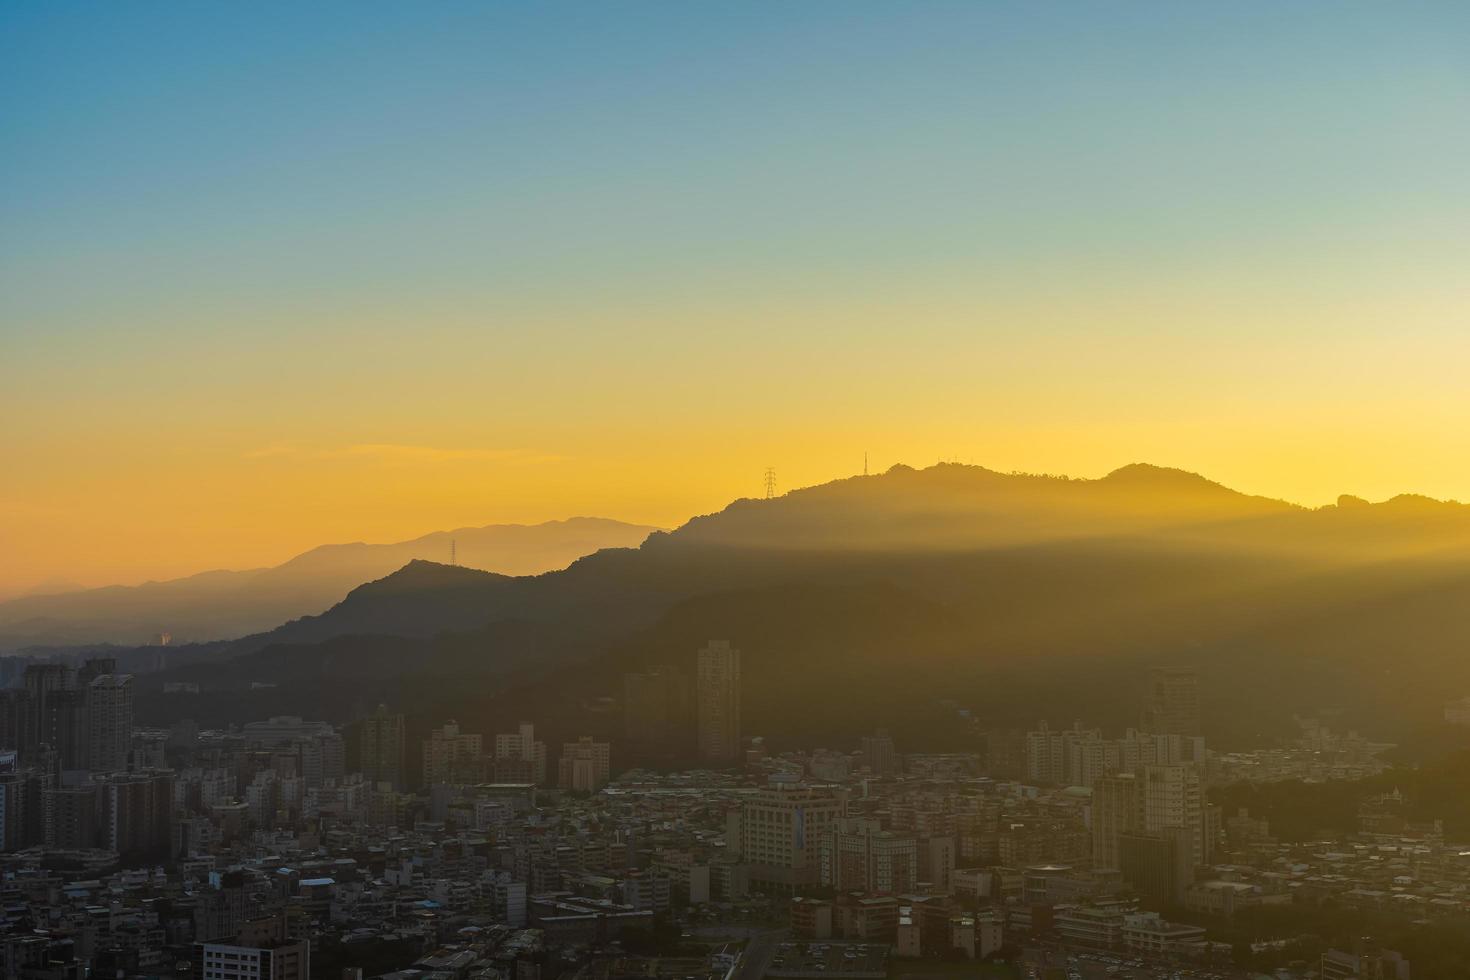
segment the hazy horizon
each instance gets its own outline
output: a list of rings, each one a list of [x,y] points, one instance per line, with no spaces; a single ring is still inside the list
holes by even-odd
[[[19,980],[416,980],[1337,980],[1464,980],[1470,969],[1470,355],[1470,4],[1427,2],[734,2],[132,3],[0,3],[0,838],[5,966]]]
[[[400,537],[376,537],[364,536],[336,541],[316,541],[277,555],[258,565],[218,565],[189,569],[176,574],[153,575],[129,580],[83,582],[61,575],[26,583],[8,589],[0,579],[0,602],[27,595],[91,589],[115,585],[132,586],[220,571],[242,571],[273,567],[318,548],[360,544],[375,546],[408,543],[424,537],[484,527],[533,527],[583,519],[606,520],[660,530],[673,530],[698,517],[720,512],[736,500],[761,498],[764,492],[764,481],[757,478],[745,492],[736,492],[717,505],[662,523],[633,521],[612,515],[582,513],[536,520],[471,523],[455,527],[429,528],[407,533]],[[1408,490],[1378,498],[1362,498],[1359,494],[1342,493],[1327,501],[1309,503],[1266,492],[1245,489],[1211,475],[1151,461],[1137,460],[1121,464],[1095,474],[1082,474],[1060,470],[1030,471],[989,466],[977,461],[950,458],[924,463],[901,461],[879,467],[868,458],[868,473],[877,476],[897,466],[920,470],[946,463],[980,468],[1004,474],[1028,474],[1066,477],[1075,480],[1098,480],[1124,467],[1139,464],[1194,474],[1234,491],[1312,509],[1335,504],[1342,496],[1352,496],[1378,503],[1400,496],[1426,496]],[[802,487],[781,486],[778,479],[776,495],[782,496],[794,490],[809,489],[863,474],[860,470],[839,474]],[[1454,498],[1430,498],[1453,503],[1462,502]]]
[[[96,585],[271,563],[327,540],[398,540],[435,528],[591,514],[666,526],[759,491],[766,465],[790,488],[903,461],[968,460],[996,468],[1098,475],[1135,460],[1184,467],[1245,491],[1321,505],[1340,495],[1470,497],[1470,437],[1464,433],[1470,146],[1464,7],[1344,5],[939,6],[921,17],[888,5],[531,8],[453,4],[361,10],[344,5],[172,8],[98,4],[7,6],[0,18],[0,411],[13,423],[0,430],[0,590],[60,577]]]

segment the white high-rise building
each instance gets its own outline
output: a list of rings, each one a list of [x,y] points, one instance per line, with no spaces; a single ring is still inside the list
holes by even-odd
[[[794,886],[815,884],[819,881],[821,866],[821,842],[831,824],[846,815],[846,794],[839,788],[773,781],[768,788],[750,797],[727,815],[726,844],[728,854],[748,865],[752,886],[787,891]]]

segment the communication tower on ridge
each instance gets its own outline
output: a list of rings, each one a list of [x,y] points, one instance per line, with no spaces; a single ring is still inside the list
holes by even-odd
[[[764,476],[765,498],[770,500],[776,496],[776,477],[774,467],[766,467]]]
[[[457,539],[451,539],[451,547],[450,562],[451,566],[457,566]]]

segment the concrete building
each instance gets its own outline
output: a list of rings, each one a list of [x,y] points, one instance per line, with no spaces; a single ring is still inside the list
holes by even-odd
[[[496,782],[529,782],[539,786],[547,783],[547,750],[544,742],[536,740],[534,723],[521,722],[516,732],[496,734],[495,739]]]
[[[173,772],[164,770],[150,772],[118,773],[107,776],[100,783],[104,819],[102,838],[103,846],[129,859],[161,860],[168,857],[173,838]]]
[[[1364,939],[1356,952],[1347,952],[1331,948],[1322,955],[1319,966],[1320,980],[1411,980],[1410,964],[1400,953],[1382,949],[1370,939]]]
[[[133,677],[127,674],[108,673],[93,677],[86,690],[85,707],[87,719],[87,769],[100,772],[115,772],[127,769],[127,755],[133,732]]]
[[[820,880],[822,839],[829,826],[846,814],[846,794],[831,787],[772,782],[770,787],[749,797],[727,815],[727,851],[749,868],[749,885],[753,890],[789,894],[795,886],[816,884]]]
[[[1148,697],[1143,722],[1145,730],[1158,734],[1201,735],[1200,701],[1198,677],[1196,668],[1183,666],[1160,666],[1152,669],[1149,676]]]
[[[821,883],[840,891],[858,891],[896,894],[911,891],[918,881],[918,861],[919,845],[914,837],[882,830],[878,821],[848,818],[831,821],[822,835],[820,849]]]
[[[625,732],[629,740],[654,745],[687,737],[693,714],[690,679],[688,673],[670,665],[660,665],[647,671],[625,674],[624,681]]]
[[[51,788],[43,791],[42,796],[45,818],[43,839],[46,847],[58,850],[80,850],[98,847],[101,819],[99,790],[96,784],[89,784]]]
[[[703,759],[716,762],[734,762],[741,758],[741,652],[726,641],[711,641],[697,654],[697,735],[699,755]]]
[[[1180,902],[1193,879],[1194,869],[1208,862],[1213,855],[1213,841],[1198,768],[1191,764],[1143,766],[1135,772],[1106,776],[1094,784],[1091,808],[1093,867],[1122,870],[1125,880],[1143,895],[1163,907]]]
[[[1207,933],[1205,927],[1167,921],[1157,913],[1137,913],[1125,916],[1122,934],[1122,945],[1130,952],[1147,956],[1162,956],[1171,954],[1177,951],[1179,944],[1201,942]]]
[[[359,770],[369,784],[389,783],[396,791],[404,789],[404,720],[401,714],[390,713],[386,705],[379,705],[374,713],[359,723]]]
[[[864,763],[873,775],[883,777],[897,775],[900,770],[900,759],[891,736],[886,729],[878,729],[873,736],[864,736],[861,743],[861,752]]]
[[[483,737],[478,734],[461,733],[457,721],[451,720],[444,725],[432,731],[422,744],[423,785],[427,787],[439,783],[449,782],[455,774],[479,759],[483,751]]]
[[[280,918],[247,924],[235,942],[208,942],[195,944],[192,958],[193,980],[308,980],[310,973],[310,944],[306,939],[294,940],[287,937],[284,922]]]
[[[564,743],[558,765],[558,786],[563,789],[592,793],[598,792],[610,779],[610,743],[596,741],[590,736],[583,736],[575,743]]]

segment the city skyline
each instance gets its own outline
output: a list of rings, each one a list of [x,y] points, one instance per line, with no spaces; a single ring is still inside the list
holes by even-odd
[[[1470,6],[1445,2],[917,2],[367,3],[142,4],[0,3],[0,913],[2,980],[1464,980],[1470,973],[1470,254]]]

